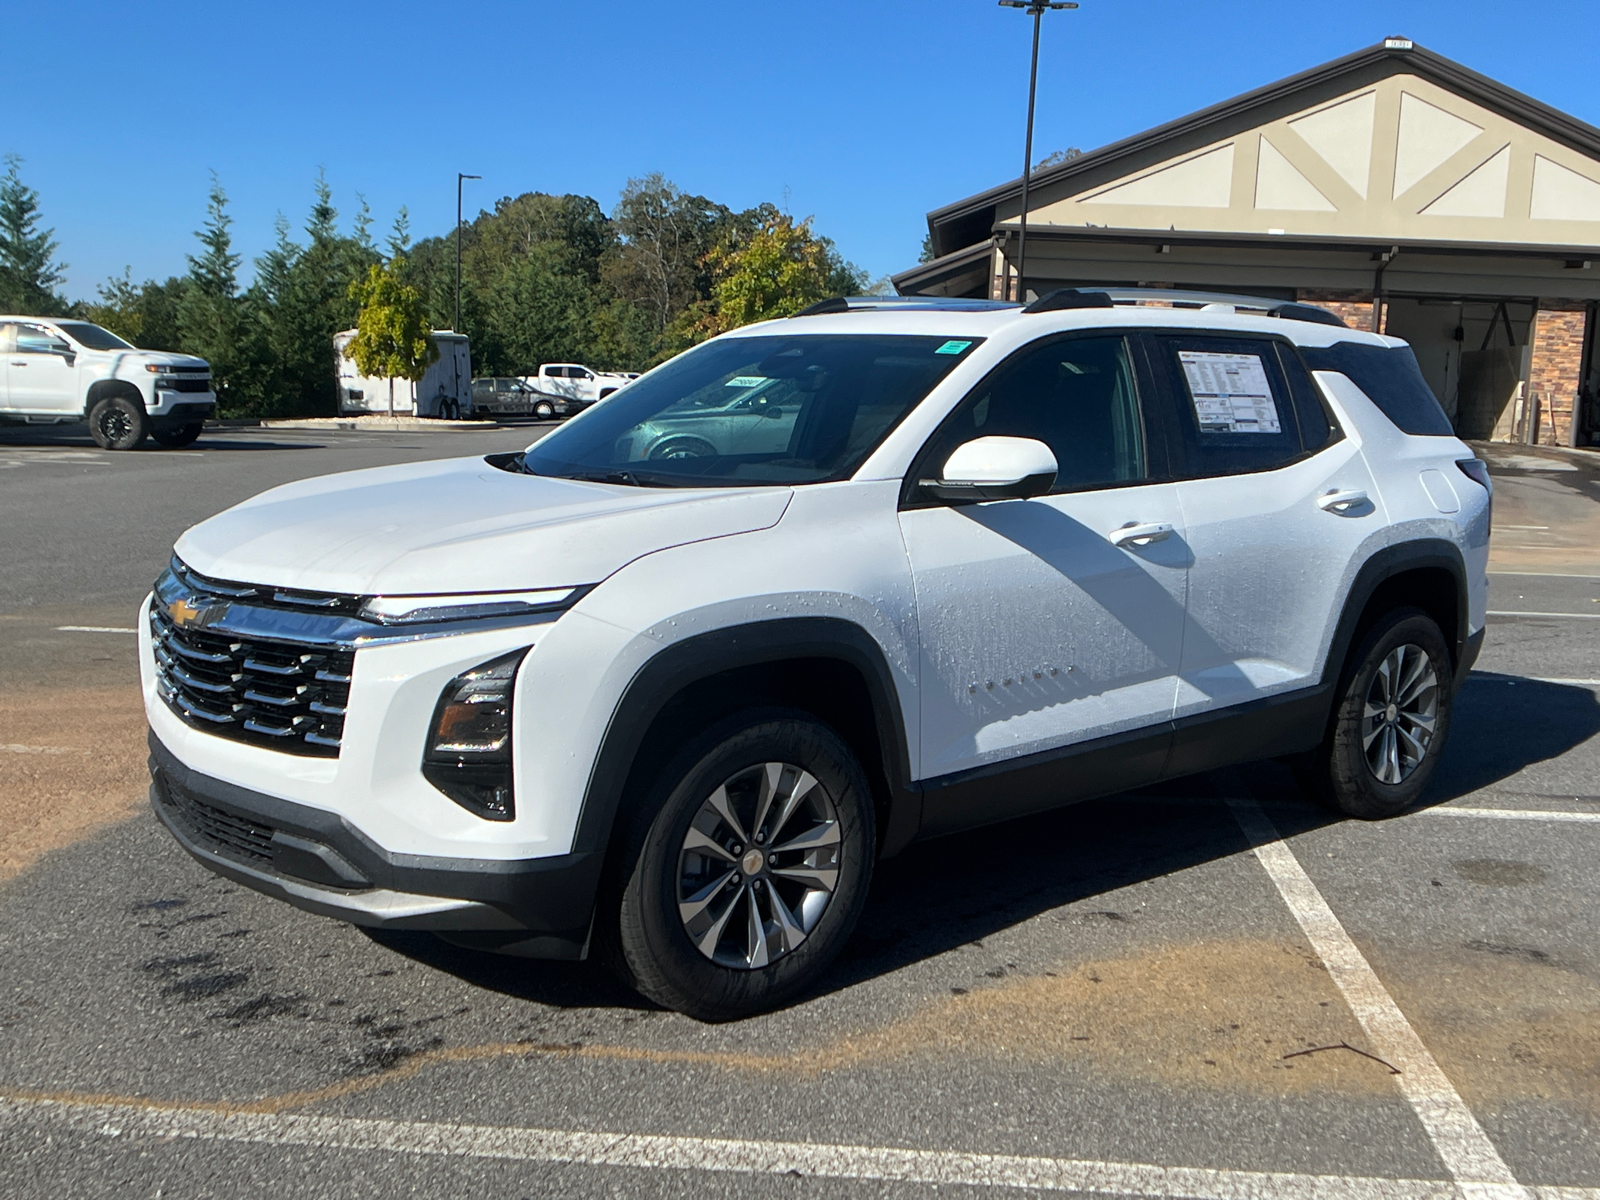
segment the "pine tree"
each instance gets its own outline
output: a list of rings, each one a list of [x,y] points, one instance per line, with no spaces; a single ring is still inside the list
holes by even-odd
[[[179,309],[179,324],[187,351],[205,358],[211,365],[220,403],[228,403],[238,370],[243,362],[241,301],[238,295],[237,272],[241,257],[233,253],[226,193],[213,172],[205,226],[195,234],[204,249],[200,256],[188,256],[190,268],[185,293]]]
[[[64,281],[65,264],[54,259],[59,244],[53,240],[54,229],[39,230],[39,193],[22,182],[19,169],[23,159],[13,153],[4,156],[5,174],[0,179],[0,310],[20,314],[55,315],[67,313],[67,303],[54,289]]]

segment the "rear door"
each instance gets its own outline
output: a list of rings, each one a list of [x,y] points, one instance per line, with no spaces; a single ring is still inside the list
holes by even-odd
[[[963,399],[914,464],[911,481],[935,476],[957,446],[988,434],[1034,438],[1050,445],[1060,466],[1054,492],[1046,497],[975,504],[938,503],[909,488],[899,517],[915,583],[921,641],[921,773],[924,779],[1009,761],[1112,735],[1147,731],[1150,735],[1117,754],[1118,783],[1130,787],[1157,777],[1164,759],[1181,655],[1187,558],[1176,488],[1168,477],[1161,432],[1147,421],[1141,399],[1147,388],[1134,345],[1118,333],[1043,339],[1017,352]],[[925,802],[925,829],[999,818],[1072,798],[1067,794],[1026,796],[1002,783],[982,800],[994,809],[981,814],[938,813],[933,798]],[[1151,527],[1149,540],[1131,541],[1118,532],[1135,525]]]
[[[1198,332],[1150,335],[1151,357],[1160,381],[1183,521],[1190,554],[1186,628],[1175,716],[1181,720],[1310,688],[1317,684],[1342,597],[1363,554],[1363,543],[1386,527],[1380,498],[1359,447],[1338,428],[1292,344],[1281,338]],[[1276,753],[1270,718],[1254,722],[1265,745],[1245,751],[1218,738],[1177,738],[1169,771],[1177,774],[1250,753]]]

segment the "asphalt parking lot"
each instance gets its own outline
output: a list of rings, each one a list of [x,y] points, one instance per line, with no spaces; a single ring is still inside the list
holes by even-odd
[[[651,1009],[590,964],[534,963],[476,955],[421,935],[375,934],[302,913],[211,876],[180,851],[147,811],[132,624],[135,608],[184,526],[277,482],[330,471],[516,447],[531,438],[521,429],[424,435],[241,430],[209,434],[187,450],[105,454],[74,434],[0,429],[0,1190],[9,1196],[849,1196],[993,1195],[1029,1188],[1222,1200],[1600,1199],[1600,458],[1493,448],[1497,503],[1487,648],[1459,698],[1450,748],[1419,810],[1381,824],[1336,820],[1305,802],[1282,767],[1260,763],[914,847],[880,869],[862,926],[826,986],[794,1008],[718,1027]]]

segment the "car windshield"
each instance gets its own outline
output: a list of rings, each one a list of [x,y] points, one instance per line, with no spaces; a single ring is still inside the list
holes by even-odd
[[[108,330],[88,322],[68,321],[57,322],[59,328],[74,340],[88,349],[97,350],[136,349],[132,345]]]
[[[884,438],[981,339],[861,334],[725,337],[691,350],[622,389],[569,425],[531,446],[514,464],[526,473],[649,486],[737,486],[810,483],[847,478]]]

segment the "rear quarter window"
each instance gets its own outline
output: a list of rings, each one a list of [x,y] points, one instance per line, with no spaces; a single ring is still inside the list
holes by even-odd
[[[1301,352],[1309,369],[1343,373],[1403,432],[1413,435],[1454,436],[1454,431],[1449,420],[1422,374],[1410,346],[1388,347],[1349,342],[1339,342],[1327,347],[1302,347]]]

